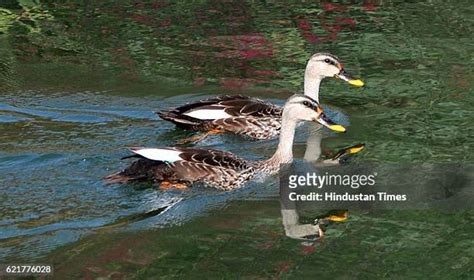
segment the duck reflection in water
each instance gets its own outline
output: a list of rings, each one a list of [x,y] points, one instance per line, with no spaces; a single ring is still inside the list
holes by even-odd
[[[280,197],[282,220],[286,236],[290,238],[309,241],[313,241],[324,237],[324,230],[326,226],[332,223],[345,221],[348,216],[348,210],[331,210],[323,214],[316,217],[312,223],[300,223],[300,216],[298,212],[296,202],[288,199],[290,190],[289,188],[280,184]],[[359,144],[342,149],[329,158],[322,160],[318,160],[321,155],[320,134],[316,138],[313,134],[311,146],[307,148],[305,156],[311,155],[315,167],[332,166],[340,165],[345,163],[356,154],[362,151],[366,145],[362,144]]]

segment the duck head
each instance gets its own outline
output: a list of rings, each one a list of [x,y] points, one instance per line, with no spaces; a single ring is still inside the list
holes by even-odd
[[[323,110],[317,101],[305,95],[297,94],[289,98],[286,103],[283,110],[283,118],[287,118],[293,121],[304,121],[317,122],[326,127],[334,131],[339,132],[344,132],[347,130],[341,125],[337,124],[327,117],[323,111]]]
[[[312,80],[316,80],[320,81],[327,77],[333,77],[345,81],[353,86],[360,87],[364,86],[364,82],[349,75],[344,69],[342,64],[339,59],[335,56],[331,54],[327,53],[315,53],[310,59],[307,64],[305,72],[305,83],[310,82]]]

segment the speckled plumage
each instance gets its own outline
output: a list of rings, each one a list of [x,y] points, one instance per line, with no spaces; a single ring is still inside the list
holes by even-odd
[[[248,137],[254,139],[267,139],[272,138],[278,135],[281,128],[281,122],[282,108],[259,99],[241,95],[229,96],[225,96],[215,97],[186,104],[169,111],[156,112],[162,119],[170,121],[183,128],[192,130],[205,131],[217,130],[236,134]],[[198,110],[207,110],[210,109],[221,109],[231,117],[208,120],[202,120],[188,116],[186,113]]]
[[[110,182],[143,181],[144,180],[153,180],[157,182],[166,181],[188,184],[197,183],[201,183],[207,186],[226,191],[239,188],[252,178],[256,173],[271,174],[278,172],[280,163],[276,160],[248,161],[238,157],[231,153],[217,150],[202,148],[188,148],[166,147],[166,149],[171,149],[182,152],[179,156],[183,159],[172,163],[148,159],[139,155],[128,156],[139,158],[130,165],[130,166],[119,172],[106,177]]]
[[[244,160],[235,156],[231,153],[210,149],[200,148],[188,148],[166,147],[181,152],[180,156],[182,160],[170,163],[162,161],[151,160],[142,156],[136,155],[139,159],[134,162],[128,167],[119,173],[109,176],[109,179],[120,178],[126,178],[127,181],[148,180],[153,180],[158,182],[167,181],[189,184],[194,183],[201,183],[222,190],[229,190],[239,186],[251,178],[251,176],[255,171],[255,167]]]
[[[257,173],[272,174],[278,172],[281,164],[291,163],[293,159],[292,148],[295,131],[298,121],[329,121],[316,101],[304,95],[295,95],[290,97],[285,105],[282,115],[280,139],[277,150],[270,159],[258,161],[249,161],[236,156],[231,153],[212,149],[192,147],[130,148],[136,154],[128,157],[140,158],[124,170],[105,178],[110,182],[124,182],[140,180],[153,180],[159,182],[168,182],[189,184],[200,183],[222,190],[231,190],[241,187]]]

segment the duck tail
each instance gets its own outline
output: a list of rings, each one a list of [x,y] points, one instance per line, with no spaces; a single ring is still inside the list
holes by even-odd
[[[135,181],[139,181],[149,179],[160,179],[162,174],[166,169],[167,165],[160,161],[149,160],[145,158],[141,158],[131,163],[128,167],[121,171],[104,177],[103,179],[109,184],[120,183],[125,183]],[[134,157],[133,155],[128,157]]]
[[[173,111],[159,111],[155,113],[161,118],[161,119],[169,121],[179,126],[185,127],[196,126],[200,125],[202,122],[201,120],[181,114],[177,113]]]
[[[103,178],[107,184],[126,183],[133,180],[133,178],[124,174],[122,173],[124,172],[116,172],[118,173],[111,174]]]

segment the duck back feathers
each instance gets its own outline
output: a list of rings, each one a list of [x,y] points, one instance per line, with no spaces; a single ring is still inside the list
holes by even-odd
[[[110,175],[105,178],[109,183],[121,183],[125,182],[146,180],[180,182],[199,182],[219,189],[226,190],[239,186],[249,179],[254,171],[254,167],[246,161],[237,157],[231,153],[217,150],[198,148],[188,148],[166,147],[157,149],[137,148],[130,149],[140,158],[135,161],[128,167],[120,172]],[[159,152],[164,150],[176,152],[173,157],[177,154],[180,159],[171,161],[165,158],[161,160],[155,157]],[[154,154],[151,150],[157,150]]]
[[[259,99],[246,96],[238,95],[231,96],[227,95],[218,97],[210,98],[187,104],[168,111],[161,111],[156,113],[163,119],[170,121],[181,127],[188,129],[204,131],[215,129],[220,129],[232,132],[232,125],[237,125],[236,130],[240,131],[246,124],[241,122],[248,120],[257,120],[261,118],[280,118],[282,113],[282,108]]]

